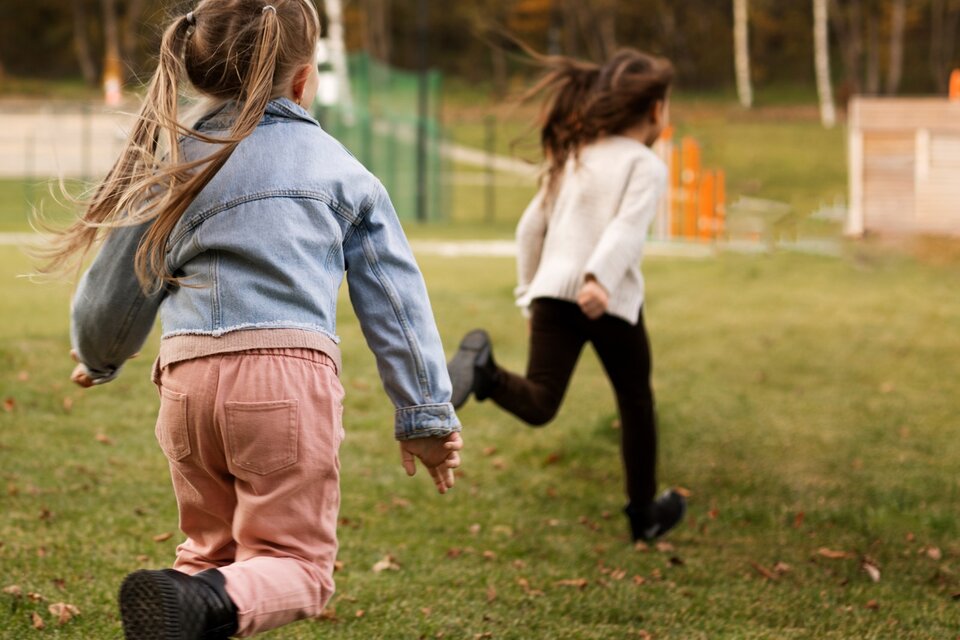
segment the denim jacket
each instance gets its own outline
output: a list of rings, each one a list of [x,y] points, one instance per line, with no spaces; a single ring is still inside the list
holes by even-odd
[[[374,354],[386,392],[396,407],[395,435],[399,439],[446,435],[461,428],[450,401],[451,384],[424,282],[384,186],[300,107],[283,98],[272,101],[254,132],[239,144],[234,153],[188,208],[170,236],[166,265],[184,283],[146,296],[134,273],[134,256],[146,225],[118,228],[109,234],[94,262],[81,279],[72,304],[71,342],[96,384],[115,378],[124,362],[144,345],[159,310],[164,338],[183,334],[215,336],[243,329],[298,329],[318,332],[339,342],[335,332],[337,294],[346,273],[350,297],[365,337]],[[213,135],[230,130],[230,106],[198,122],[196,128]],[[185,159],[203,154],[205,144],[189,137],[181,143]]]

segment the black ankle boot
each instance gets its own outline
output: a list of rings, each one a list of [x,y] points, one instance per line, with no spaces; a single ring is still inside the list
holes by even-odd
[[[683,519],[686,509],[686,500],[681,494],[673,490],[667,490],[652,502],[642,507],[637,507],[630,503],[623,510],[629,520],[633,541],[649,541],[660,537],[676,526]]]
[[[491,342],[488,333],[480,328],[467,333],[460,344],[458,351],[448,364],[448,371],[452,384],[452,393],[451,402],[456,409],[462,406],[472,392],[478,401],[488,398],[499,382],[499,370],[493,359]]]
[[[225,578],[217,569],[211,569],[193,576],[171,569],[159,570],[142,570],[129,574],[121,585],[119,599],[124,633],[127,640],[225,640],[237,631],[237,610],[225,589]]]

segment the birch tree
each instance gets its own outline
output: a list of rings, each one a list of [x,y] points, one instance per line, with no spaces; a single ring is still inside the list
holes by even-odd
[[[343,16],[343,9],[341,0],[324,0],[324,6],[328,21],[328,33],[327,44],[330,55],[330,61],[337,79],[338,101],[345,113],[349,123],[353,113],[353,102],[350,87],[344,39]]]
[[[814,22],[814,34],[815,69],[820,108],[821,120],[824,127],[831,128],[835,125],[836,117],[830,73],[828,27],[828,9],[827,0],[813,0]]]
[[[753,101],[753,92],[751,80],[748,29],[748,0],[734,0],[733,4],[734,14],[734,53],[736,82],[738,97],[741,105],[746,108],[751,108]]]
[[[892,95],[898,92],[902,77],[903,61],[903,41],[906,19],[906,0],[893,0],[892,6],[889,48],[889,59],[885,87],[885,94]]]

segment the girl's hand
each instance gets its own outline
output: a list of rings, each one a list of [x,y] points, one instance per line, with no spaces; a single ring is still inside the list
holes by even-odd
[[[607,292],[599,282],[591,275],[587,275],[586,280],[579,292],[577,298],[577,303],[583,312],[589,319],[595,320],[599,318],[606,312],[609,302],[609,296]]]
[[[460,465],[459,451],[463,448],[463,442],[459,433],[455,432],[443,437],[432,437],[401,441],[399,443],[403,467],[409,476],[413,476],[416,471],[415,459],[419,459],[423,466],[427,468],[441,494],[453,487],[455,481],[453,470]]]
[[[75,350],[71,350],[70,355],[73,360],[77,363],[70,377],[71,381],[83,388],[89,388],[94,384],[85,365],[79,362],[78,356]]]

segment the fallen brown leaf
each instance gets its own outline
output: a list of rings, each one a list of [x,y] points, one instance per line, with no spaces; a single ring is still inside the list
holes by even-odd
[[[358,618],[362,618],[365,614],[365,610],[361,609],[358,609],[355,613],[355,617]]]
[[[172,532],[166,532],[153,536],[153,541],[159,543],[166,541],[172,538],[173,534]]]
[[[662,542],[657,542],[655,546],[656,550],[661,552],[666,553],[674,551],[674,547],[671,543],[664,541],[660,541]]]
[[[497,555],[494,551],[488,550],[486,550],[482,552],[482,557],[487,560],[495,560],[497,556]]]
[[[643,576],[639,575],[634,575],[632,579],[633,582],[636,586],[640,586],[646,583],[646,579]]]
[[[428,607],[422,607],[420,610],[422,615],[425,617],[429,617],[432,612],[432,609]]]
[[[343,570],[345,565],[344,566],[344,562],[340,560],[336,560],[334,563],[334,572],[339,572]]]
[[[488,457],[497,453],[497,447],[493,446],[487,446],[489,447],[485,447],[482,451],[482,456]]]
[[[486,592],[486,600],[488,603],[492,602],[496,600],[498,595],[496,588],[492,585],[488,585]]]
[[[750,565],[752,566],[755,571],[768,580],[775,581],[779,580],[779,575],[773,571],[754,561],[750,561]]]
[[[871,580],[875,583],[879,582],[881,578],[881,573],[879,567],[873,562],[865,558],[862,563],[861,567],[869,576]]]
[[[57,624],[62,625],[70,621],[75,616],[79,615],[79,610],[72,604],[59,602],[50,605],[48,609],[51,614],[57,618]]]
[[[685,487],[681,486],[677,486],[673,488],[673,492],[674,491],[685,498],[689,498],[694,494],[691,490]]]
[[[372,570],[374,573],[378,573],[389,570],[392,571],[397,571],[401,568],[392,554],[388,554],[373,565]]]
[[[43,620],[38,613],[34,611],[31,615],[31,620],[33,628],[37,630],[42,630],[45,628],[45,624]]]
[[[25,371],[20,371],[17,376],[19,381],[24,382],[28,381],[30,376],[29,372]]]
[[[481,529],[481,525],[477,523],[471,524],[468,530],[471,535],[476,535],[480,533]]]
[[[942,556],[942,552],[938,547],[934,546],[925,547],[924,551],[929,558],[933,560],[937,561],[941,560]]]
[[[584,589],[588,584],[588,580],[581,578],[577,578],[573,579],[566,579],[560,580],[555,583],[558,586],[565,586],[574,587],[580,589]]]
[[[449,558],[457,558],[463,554],[463,549],[455,547],[447,550],[446,555]]]
[[[856,554],[847,551],[833,550],[825,547],[821,547],[817,550],[817,554],[828,559],[844,559],[854,557]]]
[[[22,596],[22,592],[21,588],[17,585],[10,585],[3,588],[2,593],[10,595],[16,598]]]
[[[40,602],[45,601],[45,597],[36,592],[28,592],[27,597],[30,601],[35,602]]]
[[[67,396],[63,398],[62,405],[65,411],[69,413],[72,409],[74,404],[74,400],[71,396]]]
[[[3,407],[6,412],[12,412],[17,404],[14,399],[10,397],[6,397],[3,402]]]
[[[865,604],[866,608],[873,610],[878,610],[879,608],[879,604],[877,600],[873,599],[871,599]]]
[[[793,528],[800,528],[803,524],[805,517],[805,511],[799,511],[794,515]]]
[[[781,561],[779,561],[773,566],[773,571],[779,575],[783,575],[791,571],[792,569],[791,565]]]
[[[553,452],[548,455],[544,462],[544,465],[547,466],[557,463],[561,459],[561,455],[557,452]]]

